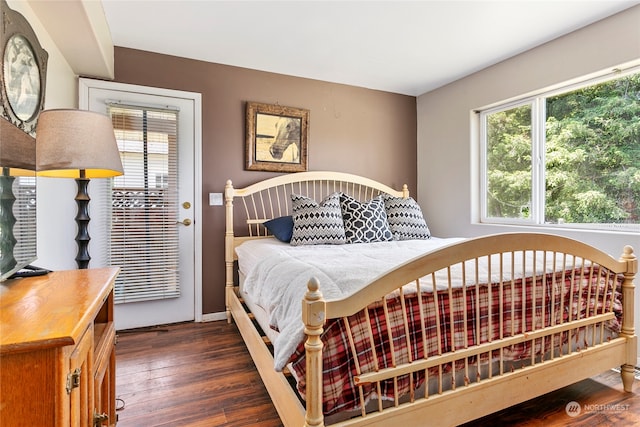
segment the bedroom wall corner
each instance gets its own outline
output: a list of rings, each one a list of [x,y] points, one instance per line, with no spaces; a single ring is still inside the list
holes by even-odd
[[[433,233],[442,237],[473,236],[504,231],[522,231],[522,227],[501,227],[477,224],[478,170],[478,128],[473,122],[474,110],[501,101],[524,95],[585,76],[608,71],[617,66],[640,63],[640,5],[600,21],[433,91],[420,95],[417,100],[418,195]],[[636,239],[640,248],[640,236],[630,236],[624,233],[612,233],[553,229],[557,232],[582,240],[618,257],[624,244],[629,244],[630,237]]]

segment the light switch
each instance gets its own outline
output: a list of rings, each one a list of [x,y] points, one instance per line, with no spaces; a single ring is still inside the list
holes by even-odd
[[[209,204],[210,206],[223,205],[223,194],[221,193],[209,193]]]

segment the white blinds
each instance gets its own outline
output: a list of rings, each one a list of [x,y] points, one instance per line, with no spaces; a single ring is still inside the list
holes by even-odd
[[[114,178],[112,193],[111,263],[121,267],[121,272],[116,281],[115,298],[116,303],[133,302],[178,297],[180,293],[178,270],[178,229],[176,223],[178,206],[177,155],[177,111],[115,105],[111,105],[109,109],[124,168],[124,175]]]
[[[36,180],[35,176],[17,176],[13,184],[13,192],[15,199],[13,206],[13,211],[16,221],[13,230],[13,235],[17,242],[14,248],[13,256],[19,262],[30,262],[36,259],[36,246],[37,236],[35,224],[36,224]]]

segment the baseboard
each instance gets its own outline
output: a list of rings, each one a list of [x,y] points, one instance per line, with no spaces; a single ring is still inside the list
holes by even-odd
[[[640,364],[634,368],[634,377],[636,380],[640,380]],[[622,372],[621,371],[621,369],[616,367],[617,368],[612,368],[612,370],[618,373]]]
[[[220,312],[216,313],[211,313],[203,314],[202,317],[202,322],[208,322],[215,321],[226,320],[227,318],[226,312]]]

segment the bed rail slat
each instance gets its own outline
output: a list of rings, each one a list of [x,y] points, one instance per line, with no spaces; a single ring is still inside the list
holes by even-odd
[[[519,334],[513,337],[508,337],[501,341],[489,342],[453,353],[444,353],[440,355],[433,356],[427,360],[421,359],[412,363],[401,364],[392,368],[382,368],[375,372],[364,373],[355,377],[356,385],[365,384],[380,381],[391,378],[395,376],[404,375],[421,370],[445,365],[456,361],[464,357],[472,357],[478,354],[485,353],[489,353],[502,347],[508,347],[522,343],[551,334],[580,329],[588,325],[595,323],[605,322],[615,317],[614,313],[606,313],[592,318],[577,320],[563,324],[538,330],[539,331],[523,334]]]
[[[504,258],[501,253],[499,264],[500,277],[499,286],[499,313],[498,332],[498,336],[501,341],[504,337],[504,306],[503,302],[504,296]],[[504,365],[503,361],[504,355],[504,349],[502,346],[499,350],[499,363],[498,370],[500,376],[504,373]]]

